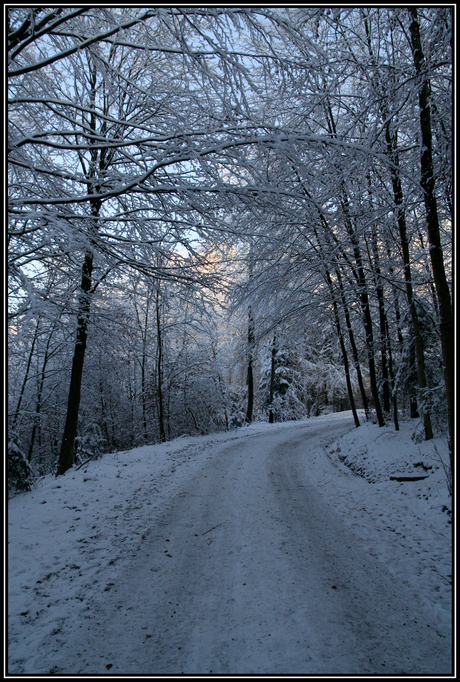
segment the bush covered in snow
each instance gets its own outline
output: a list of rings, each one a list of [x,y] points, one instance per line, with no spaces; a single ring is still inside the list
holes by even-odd
[[[8,498],[18,493],[31,490],[32,486],[33,478],[32,470],[24,454],[14,440],[9,440],[8,445]]]

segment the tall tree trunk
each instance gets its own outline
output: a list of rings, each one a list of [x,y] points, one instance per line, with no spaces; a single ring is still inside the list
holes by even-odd
[[[419,392],[411,390],[409,398],[410,414],[411,419],[419,418],[418,406],[418,402],[417,398],[419,394]],[[412,376],[417,373],[416,368],[416,360],[415,341],[411,342],[409,350],[409,376]]]
[[[148,316],[149,312],[149,299],[147,296],[145,319],[143,333],[142,360],[141,358],[141,381],[142,403],[143,438],[146,443],[148,439],[147,428],[146,381],[146,374],[147,354],[146,350],[147,344]]]
[[[329,271],[326,268],[325,273],[331,297],[337,333],[340,345],[345,372],[346,378],[347,390],[355,424],[358,428],[360,425],[353,394],[350,376],[348,357],[342,331],[340,321],[339,311],[334,293],[332,281]]]
[[[38,331],[40,323],[40,318],[39,318],[36,325],[26,368],[26,370],[21,389],[16,409],[13,418],[11,426],[11,431],[14,432],[17,423],[24,394],[29,375],[30,368],[33,356],[35,346],[38,336]]]
[[[399,423],[398,414],[397,397],[395,387],[395,378],[393,366],[392,349],[389,329],[388,320],[386,318],[386,331],[388,354],[388,359],[389,371],[391,382],[392,399],[393,407],[393,415],[395,430],[399,432]]]
[[[79,299],[79,311],[77,321],[77,333],[71,372],[71,378],[68,398],[67,413],[58,466],[57,475],[63,474],[74,464],[75,440],[77,430],[78,416],[81,394],[81,383],[87,340],[87,331],[90,309],[90,298],[91,278],[93,267],[93,254],[87,251],[82,270],[81,293]]]
[[[432,136],[430,102],[430,82],[425,72],[425,61],[422,49],[417,11],[416,7],[409,7],[408,11],[412,19],[410,26],[411,41],[414,63],[417,75],[420,79],[419,102],[422,143],[420,160],[421,168],[421,184],[424,194],[427,228],[430,247],[430,255],[433,273],[439,305],[440,321],[440,330],[448,413],[449,453],[452,473],[453,467],[454,405],[454,344],[451,297],[444,266],[444,262],[441,242],[435,190],[435,183],[432,154]]]
[[[270,376],[269,399],[269,423],[274,423],[274,417],[272,407],[274,396],[275,372],[275,367],[276,365],[275,360],[277,351],[276,342],[276,333],[273,338],[272,348],[271,353],[271,363]]]
[[[388,329],[384,298],[384,291],[382,281],[380,266],[380,257],[378,247],[378,241],[376,231],[374,226],[371,236],[373,259],[371,266],[373,273],[379,312],[380,332],[381,359],[383,403],[384,412],[388,413],[390,410],[390,391],[389,382],[387,330]]]
[[[248,398],[246,420],[248,423],[252,422],[253,415],[254,393],[253,366],[254,335],[254,321],[251,308],[249,308],[248,319],[248,363],[247,374]]]
[[[344,212],[345,220],[345,224],[352,244],[356,266],[355,275],[357,280],[358,290],[358,296],[361,307],[362,317],[366,340],[371,388],[371,392],[379,426],[383,427],[385,423],[380,403],[376,376],[375,353],[375,347],[369,297],[359,242],[351,220],[347,197],[344,188],[343,190],[342,207]]]
[[[409,247],[409,243],[407,235],[406,220],[403,204],[403,196],[399,170],[399,158],[397,152],[397,141],[395,132],[391,133],[389,122],[386,126],[386,137],[387,151],[392,164],[390,169],[397,220],[403,257],[404,273],[406,288],[406,293],[409,305],[414,337],[416,362],[420,399],[420,403],[423,407],[423,416],[425,435],[425,440],[433,439],[433,433],[430,415],[426,402],[427,390],[427,384],[424,353],[417,309],[413,290]]]
[[[101,415],[102,429],[105,436],[106,443],[109,448],[111,447],[112,443],[108,427],[108,420],[107,409],[106,404],[104,400],[104,388],[102,380],[102,376],[100,374],[99,389],[100,393]]]
[[[347,329],[348,334],[352,351],[353,362],[357,376],[358,383],[364,410],[365,410],[366,420],[369,420],[369,406],[364,386],[357,347],[355,342],[353,329],[351,323],[350,315],[348,305],[346,298],[341,275],[339,269],[337,269],[337,273],[340,291],[342,305],[344,312]]]
[[[36,408],[31,436],[27,458],[29,462],[31,462],[35,440],[37,430],[39,422],[42,403],[42,396],[45,378],[46,367],[49,359],[49,348],[56,325],[53,325],[47,340],[44,354],[44,358],[40,374],[40,378],[37,395]]]
[[[158,416],[159,422],[160,440],[165,443],[166,437],[164,418],[163,384],[162,363],[162,335],[161,330],[160,299],[159,282],[156,292],[156,311],[157,333],[157,378],[158,400]]]
[[[93,266],[93,253],[87,250],[82,269],[81,291],[79,299],[76,340],[73,357],[66,418],[58,465],[57,476],[65,473],[74,464],[75,440],[77,431],[78,417],[81,394],[81,386],[85,352],[87,343],[87,331],[89,320],[91,297],[90,291]]]

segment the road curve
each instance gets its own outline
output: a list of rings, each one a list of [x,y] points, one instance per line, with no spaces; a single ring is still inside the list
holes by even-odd
[[[374,557],[369,556],[335,509],[326,489],[316,488],[305,467],[305,457],[326,438],[346,432],[350,425],[318,421],[265,435],[254,435],[217,446],[201,469],[153,520],[140,548],[111,587],[92,608],[70,644],[81,660],[81,669],[67,672],[93,674],[206,674],[450,674],[450,656],[444,643],[427,625],[415,596],[396,581]],[[66,673],[64,659],[59,668]]]

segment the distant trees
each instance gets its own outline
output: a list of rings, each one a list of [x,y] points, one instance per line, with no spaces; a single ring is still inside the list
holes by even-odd
[[[278,420],[318,413],[329,404],[352,409],[358,427],[358,406],[381,425],[419,411],[426,439],[447,425],[451,442],[453,429],[453,344],[450,258],[452,205],[451,144],[452,12],[447,8],[18,8],[8,8],[8,109],[10,433],[35,472],[65,471],[84,453],[137,445],[189,433],[204,433],[259,418]]]

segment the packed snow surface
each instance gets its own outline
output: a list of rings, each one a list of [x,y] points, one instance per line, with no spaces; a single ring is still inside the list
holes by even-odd
[[[418,443],[412,438],[415,422],[402,423],[400,431],[367,423],[355,430],[350,413],[337,413],[301,422],[277,424],[257,423],[226,433],[181,438],[166,443],[106,455],[58,478],[47,476],[38,481],[34,489],[8,501],[8,674],[70,675],[335,674],[451,674],[451,508],[442,460],[446,459],[446,445],[441,439]],[[389,480],[423,476],[420,480]]]

